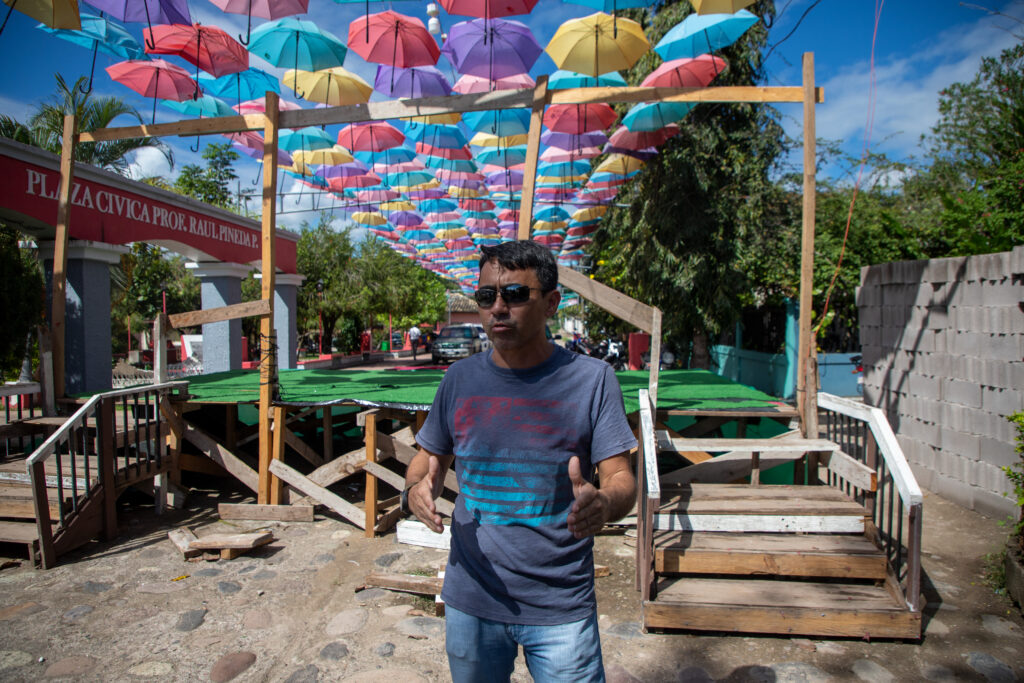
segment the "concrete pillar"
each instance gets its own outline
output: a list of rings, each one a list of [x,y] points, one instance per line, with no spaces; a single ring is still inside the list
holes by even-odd
[[[73,240],[68,242],[66,282],[65,361],[65,390],[67,394],[98,393],[111,390],[112,385],[112,369],[110,266],[119,263],[121,255],[129,252],[128,247],[91,241]],[[41,242],[38,246],[43,261],[46,280],[47,303],[46,310],[48,315],[51,307],[54,242]]]
[[[274,328],[277,336],[278,354],[278,369],[295,369],[297,365],[297,291],[301,284],[305,280],[305,276],[298,274],[287,274],[277,273],[275,277]]]
[[[241,281],[252,272],[252,267],[239,264],[218,262],[212,263],[187,263],[187,267],[201,280],[201,305],[204,310],[241,303]],[[202,345],[203,374],[242,369],[242,327],[241,318],[226,321],[204,324],[202,328],[203,339]]]

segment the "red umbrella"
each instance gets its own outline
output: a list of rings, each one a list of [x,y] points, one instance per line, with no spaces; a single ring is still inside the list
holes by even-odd
[[[184,69],[161,59],[150,60],[130,60],[118,63],[106,68],[107,72],[111,79],[124,85],[144,96],[154,98],[153,120],[155,123],[155,111],[156,99],[168,99],[176,101],[183,101],[201,93],[199,86]]]
[[[436,64],[441,50],[420,19],[403,15],[390,10],[382,12],[361,17],[351,23],[348,35],[348,46],[367,61],[397,67],[429,66]]]
[[[197,24],[188,25],[176,24],[158,25],[143,30],[146,44],[145,52],[149,54],[164,54],[177,55],[215,77],[246,71],[249,67],[249,53],[241,44],[224,31],[216,27]]]
[[[682,58],[664,62],[641,82],[641,87],[705,87],[720,73],[726,68],[727,64],[724,59],[708,54],[703,54],[695,58]]]
[[[537,0],[440,0],[441,4],[448,13],[479,18],[493,18],[529,14],[537,3]]]
[[[378,122],[374,121],[355,123],[346,126],[340,130],[337,138],[338,144],[352,151],[363,151],[378,152],[402,145],[405,135],[393,126],[385,122]]]
[[[530,88],[534,88],[536,84],[533,78],[524,73],[491,80],[485,77],[468,74],[461,75],[453,86],[453,90],[460,94],[466,94],[504,90],[516,90]]]
[[[553,131],[576,134],[607,129],[617,119],[617,115],[610,105],[602,103],[592,103],[590,104],[557,104],[548,106],[544,114],[543,121],[544,126]]]
[[[435,147],[421,142],[416,142],[416,153],[419,154],[453,160],[468,160],[472,159],[472,154],[466,147],[452,148]]]
[[[327,179],[328,186],[335,192],[343,193],[346,188],[357,188],[372,187],[381,184],[381,178],[372,172],[367,174],[339,177],[332,177]]]
[[[679,133],[680,129],[677,123],[670,123],[662,128],[652,131],[631,131],[624,126],[618,129],[609,139],[609,144],[615,147],[630,149],[642,149],[659,146]]]
[[[491,201],[487,199],[463,199],[459,201],[459,208],[463,210],[476,211],[488,211],[495,208],[495,204]]]

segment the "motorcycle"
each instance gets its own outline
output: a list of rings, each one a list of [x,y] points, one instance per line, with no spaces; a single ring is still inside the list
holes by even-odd
[[[613,369],[617,371],[621,371],[626,369],[626,363],[623,356],[624,348],[623,342],[612,340],[603,342],[606,346],[606,352],[602,359],[612,365]]]

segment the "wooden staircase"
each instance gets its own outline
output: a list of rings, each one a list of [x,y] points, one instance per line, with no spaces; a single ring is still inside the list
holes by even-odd
[[[872,469],[844,454],[836,442],[795,438],[742,440],[755,481],[762,453],[771,453],[776,462],[786,459],[779,454],[792,453],[791,459],[810,456],[811,472],[825,472],[824,485],[762,485],[746,483],[690,483],[658,485],[657,458],[647,458],[672,441],[678,449],[733,453],[735,462],[738,440],[676,439],[648,433],[641,447],[643,462],[639,478],[642,489],[638,513],[638,584],[644,628],[835,637],[919,639],[922,615],[905,596],[873,519],[876,478]]]

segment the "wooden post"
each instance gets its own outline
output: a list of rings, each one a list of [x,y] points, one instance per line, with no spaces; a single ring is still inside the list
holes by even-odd
[[[272,402],[277,398],[278,386],[276,347],[276,337],[273,326],[274,320],[276,197],[278,140],[279,96],[271,91],[266,91],[263,177],[262,228],[262,299],[269,304],[269,313],[261,319],[260,362],[259,443],[259,467],[258,504],[269,504],[276,479],[270,472],[270,464],[273,457],[273,447],[270,423]],[[284,424],[282,420],[279,436],[283,443]]]
[[[813,303],[813,284],[816,194],[816,145],[814,67],[813,53],[804,53],[803,58],[803,114],[804,118],[803,141],[803,189],[801,257],[799,304],[799,333],[797,387],[797,403],[801,418],[804,438],[816,438],[816,431],[811,434],[806,418],[812,412],[817,413],[816,392],[807,385],[807,362],[815,354],[815,345],[811,330],[811,318]],[[811,479],[816,481],[817,473],[811,468]]]
[[[537,80],[533,95],[532,111],[527,141],[527,155],[521,195],[519,222],[517,234],[517,239],[522,240],[530,239],[535,187],[542,123],[544,111],[548,97],[548,79],[547,75],[540,75]]]
[[[365,495],[365,536],[372,539],[375,534],[378,500],[378,481],[376,476],[366,470]],[[365,442],[366,450],[365,457],[367,463],[376,463],[377,440],[376,425],[377,411],[370,411],[365,417]]]
[[[97,413],[97,453],[99,460],[99,474],[103,489],[103,535],[106,540],[111,540],[116,537],[117,531],[115,465],[115,452],[116,448],[115,433],[116,427],[113,407],[115,398],[107,398],[99,402]]]
[[[53,362],[53,384],[55,397],[63,397],[65,393],[65,336],[67,251],[72,191],[74,179],[74,156],[76,140],[76,120],[74,114],[66,114],[64,119],[56,229],[52,277],[51,324],[51,347]]]
[[[330,462],[333,458],[333,418],[331,406],[324,406],[321,410],[321,414],[323,445],[323,450],[322,454],[325,462]]]
[[[648,390],[653,411],[657,411],[657,399],[660,368],[662,324],[662,312],[656,307],[652,307],[652,313],[651,328],[649,332],[651,336],[650,353],[649,384]]]
[[[285,440],[287,429],[287,409],[283,406],[274,406],[273,411],[273,435],[271,460],[283,461]],[[284,496],[284,488],[282,480],[272,475],[269,479],[270,484],[269,497],[269,505],[279,505],[285,503]]]
[[[40,326],[37,334],[39,345],[40,366],[39,371],[39,382],[41,390],[41,401],[44,416],[56,416],[56,408],[53,369],[53,355],[51,349],[51,338],[50,333]]]
[[[49,569],[55,566],[56,556],[54,545],[48,493],[44,460],[32,463],[30,473],[32,485],[34,506],[37,526],[39,548],[40,564],[43,569]]]

